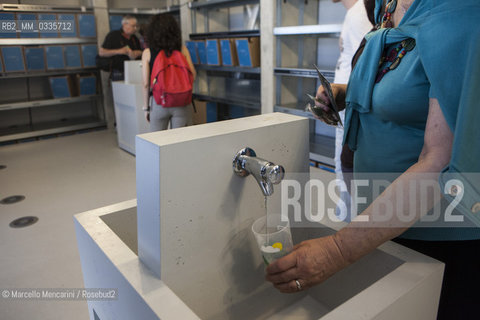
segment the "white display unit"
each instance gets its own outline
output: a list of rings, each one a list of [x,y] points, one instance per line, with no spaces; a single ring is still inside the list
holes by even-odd
[[[141,134],[149,132],[149,124],[145,118],[145,114],[142,108],[144,104],[142,76],[141,61],[124,61],[125,71],[125,81],[116,81],[112,82],[113,97],[114,103],[118,144],[120,148],[130,153],[135,155],[135,136]]]

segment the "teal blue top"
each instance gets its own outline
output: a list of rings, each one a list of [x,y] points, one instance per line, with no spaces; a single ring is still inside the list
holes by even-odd
[[[472,214],[472,208],[480,199],[480,125],[476,122],[480,121],[480,22],[480,4],[478,0],[415,0],[396,29],[381,29],[368,34],[366,47],[350,77],[346,100],[347,104],[344,141],[355,151],[354,168],[355,173],[367,172],[402,173],[417,161],[422,148],[430,98],[437,99],[448,124],[454,134],[453,150],[450,163],[440,178],[441,188],[452,178],[460,180],[464,186],[463,198],[456,208],[467,217],[469,222],[480,226],[480,213]],[[385,47],[391,46],[407,38],[415,38],[417,47],[406,54],[397,68],[387,73],[379,83],[375,84],[379,59]],[[404,233],[405,237],[428,240],[445,240],[480,239],[480,228],[455,228],[451,229],[429,228],[417,228]],[[380,19],[379,9],[383,1],[377,0],[376,19]],[[452,201],[452,197],[446,195],[447,200]]]

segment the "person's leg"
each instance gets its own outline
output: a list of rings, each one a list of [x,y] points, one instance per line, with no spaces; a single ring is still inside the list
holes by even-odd
[[[168,128],[168,123],[170,119],[170,113],[168,109],[171,109],[169,108],[162,108],[164,107],[158,105],[154,102],[153,102],[150,113],[150,131],[152,132],[156,131],[165,130]]]
[[[189,105],[186,107],[187,111],[187,121],[186,126],[192,126],[193,124],[193,117],[194,113],[193,106],[191,105]]]
[[[480,240],[458,241],[426,241],[395,238],[394,241],[445,263],[445,268],[437,320],[443,320],[458,319],[467,320],[479,318],[477,305],[480,297],[478,290],[480,286],[480,258],[477,257],[480,250]]]
[[[187,124],[189,112],[188,111],[188,106],[183,106],[185,107],[172,107],[167,109],[171,109],[171,127],[172,129],[186,126]]]

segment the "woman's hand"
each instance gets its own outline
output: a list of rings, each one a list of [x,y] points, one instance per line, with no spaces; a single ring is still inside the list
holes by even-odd
[[[324,112],[329,113],[331,112],[331,102],[323,86],[321,84],[317,90],[317,92],[315,98],[315,106],[322,109]],[[332,90],[333,92],[333,87]]]
[[[319,86],[315,99],[315,106],[310,108],[314,117],[330,125],[338,125],[339,120],[332,110],[331,102],[323,86]],[[345,107],[345,97],[346,85],[338,84],[331,84],[332,90],[333,95],[338,109],[340,109],[336,111],[342,111]]]
[[[292,252],[286,256],[271,263],[266,269],[266,280],[272,282],[275,287],[280,291],[284,293],[294,293],[321,283],[332,275],[345,267],[349,264],[345,259],[335,239],[335,235],[304,241],[294,247]]]
[[[332,83],[331,86],[333,95],[338,109],[337,111],[341,111],[345,109],[345,105],[346,85],[344,84],[338,84]],[[317,102],[316,100],[315,106],[322,108],[326,112],[331,112],[331,102],[323,86],[319,86],[316,96]]]

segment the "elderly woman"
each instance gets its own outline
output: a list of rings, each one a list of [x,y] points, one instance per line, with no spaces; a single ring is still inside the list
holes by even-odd
[[[401,243],[445,262],[446,266],[438,319],[478,319],[477,303],[480,284],[480,259],[476,256],[480,248],[480,194],[480,179],[473,172],[480,173],[480,130],[477,123],[480,119],[480,6],[477,0],[456,1],[452,0],[376,0],[375,14],[378,30],[368,34],[365,48],[352,73],[348,86],[333,86],[337,104],[346,106],[344,143],[355,151],[354,162],[355,175],[378,173],[395,173],[391,185],[363,210],[361,214],[346,227],[331,236],[305,241],[296,246],[290,254],[272,263],[267,269],[266,279],[282,292],[296,292],[317,285],[333,274],[364,256],[386,241],[396,238]],[[448,212],[439,218],[445,223],[435,227],[410,228],[438,203],[434,191],[418,197],[415,190],[420,190],[424,181],[431,178],[440,180],[441,189],[435,190],[438,196],[446,191],[447,200],[462,200],[453,203],[460,212],[452,215]],[[325,112],[329,112],[329,100],[321,86],[316,97],[325,104],[317,103]],[[385,208],[378,204],[389,202],[392,215],[387,219],[378,219]],[[453,215],[456,220],[465,218],[463,223],[451,227],[448,221]],[[402,219],[409,213],[412,219]]]

